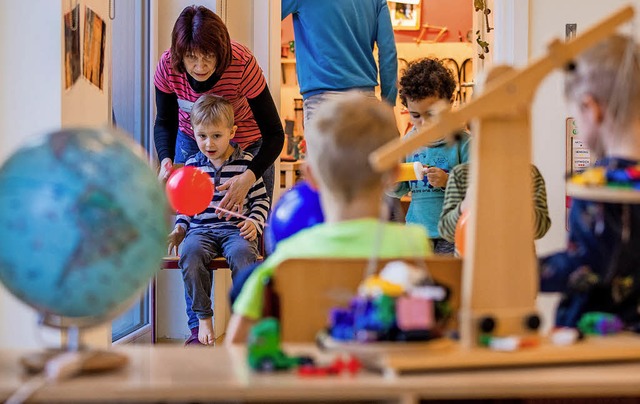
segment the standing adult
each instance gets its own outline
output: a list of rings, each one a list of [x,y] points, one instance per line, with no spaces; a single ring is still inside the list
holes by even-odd
[[[203,94],[212,94],[224,97],[233,105],[235,123],[238,127],[234,140],[242,149],[255,156],[245,172],[237,175],[216,190],[227,192],[218,206],[228,210],[238,210],[252,185],[262,175],[269,197],[273,195],[274,162],[281,152],[284,141],[284,133],[279,116],[262,71],[253,55],[248,48],[230,39],[229,33],[224,23],[215,13],[203,6],[188,6],[180,14],[173,28],[171,46],[161,57],[155,72],[156,102],[157,113],[154,129],[155,146],[161,165],[159,177],[166,180],[175,164],[183,163],[192,155],[199,151],[190,122],[190,111],[195,101]]]
[[[395,106],[397,91],[396,84],[398,67],[396,46],[388,6],[386,0],[282,0],[282,19],[291,14],[293,18],[295,41],[296,66],[300,90],[304,100],[304,122],[307,123],[320,103],[328,99],[334,99],[349,90],[358,90],[373,95],[380,75],[381,98]],[[374,45],[378,46],[378,66],[374,57]]]
[[[216,192],[226,192],[218,207],[240,213],[244,200],[253,184],[262,176],[269,198],[273,195],[274,162],[281,152],[284,141],[284,133],[279,116],[261,69],[252,53],[244,46],[231,40],[225,24],[215,13],[203,6],[188,6],[180,14],[173,28],[171,46],[161,57],[155,72],[156,102],[157,114],[154,129],[155,146],[161,165],[159,177],[164,180],[170,175],[174,164],[183,163],[199,151],[190,119],[191,108],[197,99],[204,94],[212,94],[223,97],[233,105],[234,121],[237,129],[233,140],[245,151],[251,153],[254,157],[245,171],[236,175],[217,187]],[[192,308],[192,300],[185,291],[186,310],[192,333],[186,344],[198,342],[198,319]],[[226,216],[223,211],[218,211],[218,217]]]

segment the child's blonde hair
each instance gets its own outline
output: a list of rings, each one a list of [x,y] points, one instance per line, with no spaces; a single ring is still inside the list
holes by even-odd
[[[336,101],[327,102],[320,107],[305,131],[307,142],[307,160],[318,179],[328,187],[333,195],[346,202],[351,202],[355,197],[376,187],[382,187],[384,174],[374,171],[369,162],[370,153],[390,141],[399,137],[392,108],[388,105],[374,98],[356,93],[350,93]]]
[[[627,129],[638,116],[640,105],[640,71],[638,46],[631,37],[619,34],[606,39],[579,55],[574,62],[567,67],[565,82],[565,97],[572,102],[579,102],[582,96],[590,95],[604,110],[614,129],[620,131]]]
[[[216,125],[214,124],[223,125],[229,128],[233,127],[234,123],[234,115],[233,108],[230,102],[224,98],[219,96],[208,94],[204,94],[194,104],[191,111],[191,123],[193,127],[203,124]]]

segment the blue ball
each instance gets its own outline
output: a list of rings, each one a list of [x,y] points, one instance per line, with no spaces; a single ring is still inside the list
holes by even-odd
[[[271,254],[275,248],[276,244],[303,229],[311,227],[319,223],[325,222],[320,203],[319,194],[306,181],[301,181],[291,189],[284,193],[275,205],[269,219],[265,232],[265,245],[268,253]]]

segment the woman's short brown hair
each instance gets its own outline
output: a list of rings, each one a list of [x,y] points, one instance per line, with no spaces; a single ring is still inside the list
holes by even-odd
[[[180,73],[185,73],[183,62],[184,55],[191,52],[206,55],[214,55],[216,62],[216,72],[221,73],[227,69],[231,62],[232,56],[230,36],[226,26],[220,17],[205,6],[187,6],[178,17],[172,31],[171,56],[172,69]]]

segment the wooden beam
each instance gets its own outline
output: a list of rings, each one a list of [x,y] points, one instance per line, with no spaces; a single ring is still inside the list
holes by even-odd
[[[506,75],[493,85],[489,85],[483,95],[456,111],[446,111],[441,114],[437,122],[424,128],[417,134],[409,138],[398,139],[383,146],[371,154],[370,161],[374,168],[380,171],[385,171],[396,165],[401,158],[415,150],[431,142],[450,135],[462,127],[473,118],[478,118],[492,116],[502,116],[524,109],[529,108],[534,94],[540,82],[553,70],[558,67],[563,67],[581,52],[614,33],[619,25],[631,19],[635,13],[633,7],[627,6],[588,30],[583,34],[566,43],[561,42],[557,39],[550,44],[548,54],[542,57],[525,68]]]

